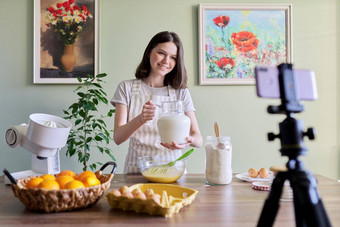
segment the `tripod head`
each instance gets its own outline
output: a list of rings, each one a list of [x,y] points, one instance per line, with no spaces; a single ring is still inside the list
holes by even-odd
[[[288,156],[290,161],[286,166],[290,169],[300,169],[299,166],[295,166],[299,163],[298,160],[298,156],[306,154],[307,150],[303,139],[306,135],[312,141],[315,137],[314,128],[308,128],[306,132],[303,131],[303,122],[299,120],[293,119],[293,113],[299,113],[303,111],[304,107],[301,103],[299,99],[299,93],[297,83],[297,78],[293,70],[293,65],[284,63],[278,66],[278,78],[280,94],[281,104],[278,106],[274,106],[270,105],[267,109],[268,113],[273,114],[286,114],[286,119],[279,124],[280,134],[268,133],[268,140],[272,141],[277,138],[281,140],[281,147],[280,151],[282,156]]]

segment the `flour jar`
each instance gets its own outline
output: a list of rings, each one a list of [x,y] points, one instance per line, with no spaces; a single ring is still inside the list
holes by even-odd
[[[206,148],[206,170],[205,168],[206,183],[210,185],[223,185],[231,183],[232,179],[232,146],[230,141],[230,137],[225,136],[219,137],[212,136],[208,136],[206,139],[205,150]]]
[[[179,144],[182,144],[187,142],[186,138],[189,136],[190,130],[190,118],[185,115],[182,101],[166,101],[161,104],[162,113],[157,123],[159,132],[161,138],[161,142],[171,144],[173,141]]]

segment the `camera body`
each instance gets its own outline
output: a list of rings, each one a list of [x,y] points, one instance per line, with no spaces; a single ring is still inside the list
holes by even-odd
[[[256,82],[257,96],[264,98],[280,98],[281,94],[280,94],[279,71],[277,67],[269,66],[256,66],[255,69]],[[318,96],[315,76],[314,72],[310,70],[300,69],[294,69],[293,71],[294,77],[293,75],[294,80],[291,85],[292,86],[296,86],[296,95],[298,100],[316,100]],[[290,85],[288,83],[288,88]]]

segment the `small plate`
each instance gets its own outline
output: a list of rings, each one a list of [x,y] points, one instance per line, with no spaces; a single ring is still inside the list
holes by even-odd
[[[252,188],[256,190],[266,191],[270,191],[271,187],[271,183],[269,182],[253,182],[252,184]]]
[[[248,173],[241,173],[236,175],[236,177],[244,181],[251,182],[269,182],[273,180],[274,178],[273,172],[269,171],[269,176],[266,178],[262,178],[259,176],[255,177],[257,178],[251,177],[250,177]]]

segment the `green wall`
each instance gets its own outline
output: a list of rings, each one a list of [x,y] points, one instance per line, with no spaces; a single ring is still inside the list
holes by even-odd
[[[152,36],[160,31],[166,30],[175,31],[182,39],[185,51],[185,62],[189,76],[188,83],[197,111],[197,117],[203,137],[214,134],[213,125],[215,121],[219,122],[221,134],[231,136],[233,147],[233,172],[245,172],[251,167],[259,168],[286,164],[286,157],[280,157],[279,148],[279,141],[268,142],[266,138],[267,131],[278,132],[278,124],[284,117],[266,114],[266,107],[270,104],[279,104],[279,100],[261,99],[256,97],[255,86],[198,86],[199,67],[198,62],[198,5],[202,1],[194,0],[112,0],[100,0],[100,25],[99,29],[100,43],[99,49],[100,61],[100,71],[108,74],[106,90],[110,98],[121,80],[133,78],[134,71],[142,56],[145,47]],[[335,48],[340,36],[338,26],[340,10],[338,0],[313,0],[309,1],[293,0],[289,1],[285,0],[275,1],[264,0],[260,1],[247,1],[247,3],[285,3],[293,5],[292,27],[293,31],[293,63],[296,68],[306,68],[314,70],[316,74],[319,96],[318,100],[304,103],[306,111],[295,116],[304,121],[306,127],[315,127],[317,131],[316,141],[305,141],[309,149],[308,155],[303,158],[308,169],[332,178],[339,178],[339,137],[338,116],[340,112],[338,94],[340,83],[336,78],[336,73],[339,69],[340,61],[336,58],[340,53],[339,48]],[[75,99],[73,92],[75,85],[33,85],[33,31],[34,7],[33,0],[0,0],[0,25],[1,29],[0,48],[1,81],[0,86],[0,126],[3,139],[6,128],[28,121],[29,114],[39,112],[62,116],[62,110],[69,106]],[[15,171],[30,169],[30,153],[20,148],[11,150],[6,144],[5,140],[0,139],[0,167]],[[188,163],[188,173],[203,173],[205,164],[205,151],[204,146],[193,154]],[[118,170],[121,174],[127,149],[127,142],[120,146],[112,145],[119,166]],[[65,157],[65,148],[61,153],[61,167],[79,172],[81,167],[76,160]],[[240,1],[207,0],[203,3],[240,3]],[[95,155],[95,160],[106,161],[102,155]],[[107,123],[113,127],[113,121]]]

